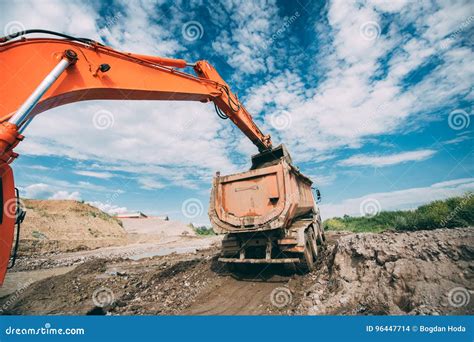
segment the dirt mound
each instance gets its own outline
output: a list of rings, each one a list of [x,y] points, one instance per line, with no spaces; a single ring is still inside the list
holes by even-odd
[[[144,236],[156,236],[160,237],[179,236],[196,236],[195,232],[190,226],[178,221],[171,221],[153,217],[149,217],[147,218],[123,218],[121,219],[123,226],[127,233],[132,234],[138,234]]]
[[[102,259],[86,262],[75,269],[65,274],[48,278],[34,283],[22,291],[0,301],[0,314],[23,314],[27,315],[62,314],[96,315],[111,314],[177,314],[184,308],[190,306],[197,295],[218,277],[218,273],[211,270],[216,262],[216,249],[205,251],[198,255],[194,254],[182,255],[171,255],[139,261],[133,261],[117,259],[113,261]]]
[[[124,243],[127,234],[122,227],[121,222],[96,208],[87,204],[71,200],[25,200],[23,202],[27,212],[25,220],[21,226],[19,255],[42,254],[52,252],[62,252],[92,249],[101,247],[119,245]]]
[[[340,237],[335,245],[329,247],[322,259],[319,270],[309,275],[305,281],[306,295],[297,311],[304,314],[474,314],[474,299],[470,300],[474,275],[474,231],[471,227],[464,229],[444,229],[406,233],[356,234]]]

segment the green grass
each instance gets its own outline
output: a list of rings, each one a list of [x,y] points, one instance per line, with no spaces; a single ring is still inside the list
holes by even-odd
[[[441,228],[448,228],[474,226],[474,193],[467,193],[463,196],[455,197],[444,200],[438,200],[419,207],[415,210],[397,211],[383,211],[374,216],[356,217],[347,216],[334,218],[325,220],[323,224],[326,230],[333,230],[359,232],[373,232],[377,233],[387,230],[407,231],[422,230]]]
[[[205,236],[209,236],[218,235],[213,231],[212,227],[208,227],[204,226],[196,227],[191,223],[189,225],[190,229],[191,228],[195,231],[197,235]]]

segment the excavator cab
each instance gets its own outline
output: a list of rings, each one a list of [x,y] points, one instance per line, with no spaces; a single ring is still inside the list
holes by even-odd
[[[14,180],[12,168],[7,164],[2,164],[0,167],[0,202],[2,205],[2,212],[0,216],[0,286],[3,284],[7,268],[9,268],[10,258],[13,243],[15,234],[15,227],[18,223],[17,237],[14,254],[15,257],[18,245],[19,225],[23,220],[25,216],[25,211],[22,210],[19,204],[18,192],[14,185]],[[13,266],[14,258],[11,266]]]

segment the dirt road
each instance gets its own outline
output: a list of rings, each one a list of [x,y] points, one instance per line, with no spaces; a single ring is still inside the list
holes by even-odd
[[[277,267],[257,268],[244,275],[229,272],[226,267],[217,261],[218,247],[189,253],[164,255],[136,260],[119,257],[87,260],[68,273],[41,280],[0,300],[0,309],[9,314],[90,314],[133,315],[137,314],[166,315],[204,315],[319,314],[474,314],[474,302],[471,298],[474,275],[474,237],[472,228],[426,231],[406,233],[354,234],[345,233],[329,234],[329,244],[319,261],[317,270],[306,275],[290,274]]]
[[[290,276],[284,276],[274,275],[268,278],[258,273],[256,274],[248,274],[243,277],[242,276],[228,275],[212,288],[207,289],[197,297],[192,305],[181,312],[181,314],[188,315],[255,315],[268,313],[270,308],[272,292],[287,285],[291,278]],[[268,269],[264,271],[268,274]]]

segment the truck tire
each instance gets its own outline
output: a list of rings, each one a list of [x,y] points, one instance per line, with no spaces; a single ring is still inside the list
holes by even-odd
[[[314,268],[315,262],[313,246],[316,242],[314,234],[314,231],[312,227],[309,227],[305,232],[305,244],[301,265],[301,269],[306,272],[311,272]]]
[[[316,238],[317,245],[322,247],[323,248],[325,244],[326,240],[325,233],[324,235],[324,230],[322,226],[322,224],[320,220],[317,221],[317,222],[315,234]]]
[[[311,237],[310,238],[312,246],[313,259],[313,263],[317,263],[316,262],[318,258],[318,240],[317,242],[318,237],[317,233],[314,231],[313,227],[310,227],[309,229]]]

